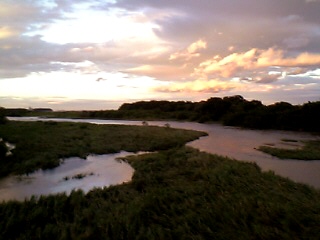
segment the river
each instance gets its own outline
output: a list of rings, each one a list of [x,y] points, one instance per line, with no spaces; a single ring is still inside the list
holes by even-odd
[[[292,148],[299,147],[299,143],[285,142],[281,139],[293,139],[298,141],[319,139],[319,136],[315,136],[307,133],[284,131],[270,130],[255,130],[243,129],[236,127],[229,127],[214,123],[210,124],[204,124],[192,122],[158,121],[148,121],[149,125],[163,126],[167,124],[174,128],[178,128],[195,130],[207,132],[207,136],[186,144],[202,151],[220,155],[235,159],[240,161],[253,162],[257,163],[263,171],[272,171],[281,176],[287,177],[296,182],[304,183],[314,187],[320,189],[320,160],[309,161],[293,160],[288,159],[282,160],[256,150],[259,146],[267,144],[282,147]],[[115,178],[113,172],[108,172],[107,167],[103,173],[96,174],[95,170],[89,171],[80,170],[88,174],[82,179],[70,179],[64,182],[61,181],[65,175],[69,176],[73,174],[62,174],[64,170],[58,169],[64,166],[69,161],[64,161],[66,162],[56,169],[49,171],[57,171],[54,173],[49,173],[50,177],[60,174],[60,184],[62,186],[51,187],[54,189],[39,193],[42,194],[54,193],[62,191],[70,192],[72,188],[81,188],[86,192],[95,186],[98,187],[121,183],[130,180],[134,170],[129,171],[124,178],[113,182],[108,180],[111,173],[113,174],[111,180]],[[142,121],[108,120],[86,119],[60,119],[56,118],[46,119],[35,117],[25,117],[13,118],[9,120],[32,121],[55,121],[84,122],[98,124],[112,124],[141,125]],[[9,185],[18,182],[11,177],[11,179],[5,179],[0,181],[0,192],[1,196],[5,184],[6,189],[10,189]],[[38,179],[32,182],[45,182],[40,179],[48,173],[42,170],[35,173],[31,177]],[[29,181],[23,181],[18,187],[16,192],[22,191],[32,188],[22,184]],[[103,155],[102,159],[115,159],[116,156]],[[100,182],[98,176],[104,176],[105,182]],[[90,164],[95,165],[93,155]],[[100,183],[93,186],[94,181]],[[119,175],[122,175],[121,170],[119,170]],[[122,163],[122,166],[129,167]],[[90,175],[91,171],[95,174]],[[74,167],[79,165],[73,164]],[[99,165],[97,160],[97,166]]]
[[[67,158],[60,166],[50,170],[39,170],[28,175],[14,176],[7,177],[0,180],[0,201],[2,200],[6,201],[11,199],[20,200],[28,199],[33,195],[46,195],[60,193],[64,192],[68,194],[73,190],[81,189],[82,191],[86,193],[94,188],[101,188],[112,185],[121,184],[130,181],[135,170],[127,163],[116,159],[134,154],[133,153],[123,152],[114,154],[94,155],[89,155],[86,160],[76,157]]]

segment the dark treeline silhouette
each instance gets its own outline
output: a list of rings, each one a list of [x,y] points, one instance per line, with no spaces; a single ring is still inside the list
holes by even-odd
[[[314,102],[309,102],[302,105],[295,105],[285,102],[280,102],[270,105],[265,105],[256,100],[248,101],[239,95],[220,98],[218,97],[213,97],[205,101],[196,102],[182,101],[141,101],[133,103],[126,103],[120,106],[118,110],[91,111],[71,112],[55,112],[53,116],[60,117],[90,118],[113,119],[151,120],[178,120],[204,122],[211,122],[215,121],[220,122],[225,125],[259,129],[272,129],[320,132],[320,101]],[[17,109],[15,113],[24,115],[23,109]]]
[[[267,106],[256,100],[249,101],[238,95],[223,98],[215,97],[211,98],[205,101],[196,102],[180,101],[176,102],[166,101],[141,101],[133,103],[124,103],[118,110],[108,111],[86,111],[81,113],[82,117],[125,119],[165,119],[182,120],[202,122],[208,122],[217,121],[230,126],[238,126],[257,129],[271,129],[292,130],[320,132],[320,102],[309,102],[302,105],[295,105],[285,102],[280,102]]]
[[[17,117],[21,116],[25,116],[31,113],[38,113],[45,112],[43,113],[53,112],[53,110],[49,108],[31,108],[27,109],[23,108],[1,108],[0,106],[0,116],[17,116]]]

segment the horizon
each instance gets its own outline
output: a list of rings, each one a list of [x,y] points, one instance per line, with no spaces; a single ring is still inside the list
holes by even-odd
[[[50,108],[54,110],[102,110],[117,109],[121,104],[142,101],[159,100],[196,102],[214,97],[241,95],[247,100],[258,100],[267,105],[279,102],[286,102],[297,105],[320,100],[320,0],[296,0],[270,1],[240,0],[236,2],[216,0],[212,1],[201,0],[197,1],[174,0],[170,1],[122,0],[87,0],[73,1],[51,0],[26,1],[18,0],[14,2],[5,0],[0,2],[0,104],[3,108]]]
[[[95,108],[89,109],[81,109],[83,108],[75,109],[56,109],[48,107],[44,107],[40,105],[36,107],[27,107],[29,108],[21,107],[9,107],[5,109],[26,109],[30,110],[45,109],[49,109],[55,112],[80,111],[99,111],[118,110],[124,104],[129,104],[136,103],[142,101],[146,102],[157,101],[180,102],[179,101],[185,102],[198,103],[202,101],[206,101],[210,99],[208,97],[208,99],[196,101],[192,101],[178,100],[174,101],[162,99],[163,100],[159,100],[153,99],[149,100],[147,99],[129,102],[119,102],[119,105],[111,105],[116,107],[103,109],[102,108],[98,109],[93,109]],[[266,104],[259,100],[255,99],[248,99],[244,98],[244,100],[249,101],[260,101],[263,105],[268,106],[278,103],[285,102],[285,103],[289,103],[290,102],[280,101],[275,102],[268,104]],[[318,101],[309,101],[298,104],[294,104],[290,103],[291,105],[296,106],[301,106],[305,104],[310,103],[320,102],[320,100]],[[244,97],[240,95],[231,95],[229,96],[217,97],[222,99],[225,97],[232,97],[239,96]],[[2,107],[4,106],[0,106],[0,108]]]

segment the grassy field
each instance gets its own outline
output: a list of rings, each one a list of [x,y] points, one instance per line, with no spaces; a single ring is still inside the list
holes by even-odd
[[[285,149],[268,146],[261,146],[257,149],[263,152],[267,153],[273,156],[283,159],[288,159],[309,160],[320,160],[320,141],[318,140],[311,140],[313,141],[308,141],[304,142],[304,146],[302,148],[292,149]],[[284,140],[282,141],[291,142],[288,140]],[[295,140],[291,140],[292,143]]]
[[[15,163],[9,166],[15,167],[14,173],[20,170],[18,165],[37,160],[32,166],[36,167],[49,156],[53,159],[75,155],[85,156],[89,152],[101,153],[118,151],[118,149],[133,151],[151,151],[158,150],[158,152],[128,157],[124,159],[132,165],[135,171],[132,181],[126,184],[100,189],[93,189],[87,195],[80,191],[74,191],[68,196],[64,194],[36,197],[24,202],[11,201],[0,203],[0,239],[118,239],[255,239],[320,239],[320,191],[275,175],[271,172],[262,172],[257,165],[238,161],[198,151],[192,148],[183,146],[185,142],[203,135],[203,133],[155,127],[107,126],[74,123],[12,122],[0,127],[0,136],[16,145],[13,154],[24,159],[11,158]],[[1,159],[1,168],[8,165],[6,159]]]
[[[182,147],[133,157],[126,159],[136,169],[132,182],[122,185],[101,189],[95,189],[85,195],[80,191],[73,191],[69,197],[63,194],[37,198],[24,202],[10,202],[0,204],[0,239],[291,239],[320,239],[320,192],[303,184],[298,184],[268,172],[263,174],[256,165],[240,162],[201,152],[191,148]]]
[[[194,140],[201,136],[206,135],[206,133],[187,130],[182,130],[149,126],[99,125],[83,123],[33,122],[19,122],[9,121],[8,123],[0,125],[0,138],[17,146],[12,151],[13,155],[0,160],[0,177],[5,176],[11,173],[18,174],[29,173],[40,168],[44,169],[56,167],[60,164],[60,160],[68,157],[77,156],[85,158],[89,154],[102,154],[119,152],[123,150],[131,152],[144,151],[156,151],[184,145],[188,141]]]

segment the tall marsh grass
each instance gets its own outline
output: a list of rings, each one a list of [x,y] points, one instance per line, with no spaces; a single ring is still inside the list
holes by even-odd
[[[23,203],[11,202],[0,204],[0,230],[2,239],[187,239],[320,239],[320,192],[303,184],[298,184],[269,172],[261,172],[257,165],[237,161],[201,152],[191,148],[183,147],[127,158],[128,162],[136,169],[132,182],[123,185],[93,190],[86,195],[79,191],[73,191],[69,197],[63,194],[32,199]]]

